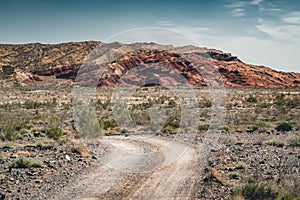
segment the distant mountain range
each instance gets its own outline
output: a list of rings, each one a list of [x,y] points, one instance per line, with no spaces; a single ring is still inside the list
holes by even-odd
[[[225,87],[252,88],[287,88],[300,87],[300,73],[290,72],[279,72],[263,66],[257,66],[245,63],[229,53],[225,53],[219,50],[190,46],[174,47],[170,45],[161,45],[153,43],[135,43],[131,44],[113,43],[105,43],[94,41],[88,41],[86,42],[74,42],[58,44],[42,44],[38,43],[13,45],[7,44],[0,44],[0,80],[3,86],[11,87],[17,83],[19,85],[25,85],[37,82],[47,82],[55,79],[68,80],[71,84],[76,79],[77,84],[88,86],[93,84],[99,87],[114,87],[118,86],[129,87],[137,85],[154,86],[179,85],[183,83],[199,87],[223,83]],[[91,58],[90,53],[96,48],[97,51],[91,56],[95,56],[97,52],[107,52],[109,58],[116,58],[108,63],[101,77],[90,77],[101,67],[97,58],[85,65],[84,71],[80,68],[86,59]],[[80,69],[80,77],[76,77]]]

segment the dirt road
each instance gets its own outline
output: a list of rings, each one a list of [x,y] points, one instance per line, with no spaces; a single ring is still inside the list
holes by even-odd
[[[159,136],[138,136],[130,135],[129,137],[119,136],[113,136],[105,137],[102,141],[104,145],[109,145],[111,149],[101,161],[100,165],[94,169],[78,178],[78,180],[63,188],[61,192],[50,199],[75,199],[79,200],[112,199],[182,199],[194,199],[195,185],[196,181],[199,180],[199,161],[197,149],[188,144],[184,144],[178,141],[169,139]]]

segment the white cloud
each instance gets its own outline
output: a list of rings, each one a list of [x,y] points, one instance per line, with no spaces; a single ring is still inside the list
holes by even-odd
[[[173,26],[176,24],[171,20],[164,20],[160,21],[157,21],[156,24],[158,24],[160,26],[164,26],[168,27]]]
[[[254,0],[250,2],[249,1],[249,5],[258,5],[262,3],[264,1],[262,0]]]
[[[300,68],[298,64],[300,61],[300,57],[298,56],[298,52],[300,41],[296,39],[294,43],[285,43],[281,41],[277,41],[259,38],[259,37],[240,36],[238,37],[232,37],[220,44],[218,48],[222,48],[222,49],[230,52],[236,54],[239,58],[245,62],[260,65],[264,65],[278,70],[285,71],[296,71],[300,72]]]
[[[242,17],[246,15],[245,12],[246,14],[245,10],[247,6],[251,6],[252,5],[262,7],[261,3],[262,5],[263,0],[253,0],[249,2],[245,1],[235,1],[229,4],[224,5],[224,7],[229,8],[230,10],[231,15],[234,17]]]
[[[270,22],[260,19],[260,23],[257,25],[256,26],[257,30],[266,34],[272,39],[284,42],[290,42],[292,43],[296,41],[294,40],[300,40],[300,27],[299,25],[287,24],[279,22]]]
[[[245,16],[245,13],[243,8],[237,8],[233,9],[231,13],[233,15],[231,16],[237,17],[241,17]]]
[[[299,24],[300,26],[300,12],[295,12],[291,13],[283,17],[282,16],[282,21],[286,23],[293,24]]]

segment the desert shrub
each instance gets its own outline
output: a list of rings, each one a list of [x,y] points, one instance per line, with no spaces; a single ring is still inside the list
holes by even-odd
[[[26,109],[37,109],[42,107],[43,105],[43,103],[41,102],[34,101],[30,100],[26,100],[23,104],[22,107]]]
[[[99,119],[99,124],[101,128],[101,129],[108,130],[112,129],[119,126],[117,124],[115,121],[116,120],[110,119],[105,120],[107,119]]]
[[[26,100],[22,105],[23,108],[28,109],[37,109],[45,107],[46,108],[52,108],[58,105],[57,99],[55,98],[52,99],[45,102],[41,102],[30,100]]]
[[[61,128],[56,125],[53,125],[49,127],[50,128],[46,130],[46,134],[48,138],[54,139],[57,140],[63,136],[64,134]]]
[[[249,126],[247,132],[253,133],[254,132],[258,130],[260,128],[256,125],[251,125],[253,126]]]
[[[103,135],[102,129],[100,128],[98,119],[96,117],[94,109],[93,111],[93,106],[84,107],[76,102],[73,103],[75,104],[79,104],[74,106],[74,118],[75,122],[74,125],[74,129],[79,133],[81,137],[89,138],[93,138],[102,137]]]
[[[203,99],[199,101],[199,105],[201,108],[205,108],[206,107],[207,108],[212,107],[212,101],[209,99],[205,99],[207,98]]]
[[[0,137],[2,141],[14,141],[18,139],[19,139],[20,135],[19,135],[18,131],[16,131],[11,122],[7,122],[7,123],[4,127],[2,131],[2,133],[0,133]]]
[[[278,124],[275,129],[278,131],[282,132],[291,131],[293,128],[291,124],[287,122],[283,122],[283,123]]]
[[[264,144],[266,144],[271,146],[282,147],[286,144],[285,143],[281,141],[273,140],[274,141],[269,141]]]
[[[280,107],[285,106],[286,102],[285,101],[285,95],[283,94],[279,94],[275,97],[274,102],[275,105]]]
[[[96,110],[105,110],[111,107],[112,104],[110,100],[111,99],[107,99],[107,100],[103,102],[99,99],[100,100],[97,100],[95,104]]]
[[[55,144],[54,142],[45,142],[41,140],[37,140],[39,141],[36,141],[35,146],[43,150],[52,149],[54,148]]]
[[[238,162],[236,165],[236,169],[246,169],[247,168],[247,164],[246,163],[241,161],[242,162]]]
[[[3,142],[5,143],[0,143],[0,148],[10,149],[16,147],[15,144],[14,144],[11,142]]]
[[[168,107],[171,108],[177,107],[176,106],[177,104],[176,103],[172,98],[168,103]]]
[[[232,197],[236,197],[238,196],[242,197],[246,200],[273,200],[277,198],[278,194],[279,193],[275,191],[270,187],[264,184],[247,184],[242,187],[237,189],[233,192]]]
[[[198,127],[198,131],[201,132],[207,132],[209,128],[210,125],[209,124],[205,124],[203,125],[199,125]]]
[[[130,114],[131,117],[137,126],[138,125],[144,126],[150,123],[151,121],[150,117],[147,112],[143,112],[136,110],[138,111],[132,111]],[[125,119],[124,117],[123,119]]]
[[[238,179],[239,177],[239,173],[235,172],[233,172],[229,174],[229,178],[232,179]]]
[[[300,136],[297,136],[293,138],[290,140],[290,145],[292,146],[296,146],[300,147]]]
[[[229,132],[230,128],[229,130],[229,127],[224,127],[221,129],[225,132]]]
[[[56,114],[55,114],[53,110],[51,110],[51,112],[47,119],[48,128],[45,132],[47,137],[52,139],[59,140],[64,134],[63,130],[58,126],[59,121],[60,121]]]
[[[294,108],[300,106],[300,102],[299,98],[293,98],[291,99],[287,99],[285,104],[287,104],[285,105],[291,108]]]
[[[24,157],[26,156],[21,156],[19,157],[15,160],[15,161],[10,164],[10,168],[24,168],[39,167],[43,167],[43,163],[40,161],[32,158]]]
[[[180,126],[180,119],[179,119],[175,116],[174,116],[167,118],[167,119],[161,131],[162,131],[162,133],[172,134],[176,134],[178,130],[178,129]]]
[[[252,95],[251,95],[245,99],[245,102],[252,103],[257,103],[258,101],[256,97]]]
[[[280,194],[276,199],[277,200],[300,200],[300,196],[298,196],[298,197],[293,195],[290,193],[282,193],[284,194]]]
[[[276,172],[273,170],[269,170],[265,173],[270,176],[271,176],[275,174]]]

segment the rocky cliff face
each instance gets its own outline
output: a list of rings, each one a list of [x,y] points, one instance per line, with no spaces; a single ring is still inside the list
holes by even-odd
[[[236,57],[218,50],[191,46],[177,47],[159,45],[152,43],[137,43],[128,45],[118,43],[121,49],[132,47],[137,50],[128,52],[124,55],[120,52],[120,56],[107,65],[104,72],[97,80],[90,77],[101,67],[94,63],[80,75],[80,79],[76,83],[87,86],[96,84],[99,87],[116,87],[117,85],[122,87],[141,86],[167,86],[187,84],[193,86],[204,86],[217,84],[221,81],[216,78],[221,79],[225,86],[230,87],[265,88],[277,88],[300,87],[300,73],[291,73],[279,72],[263,66],[256,66],[244,63]],[[68,79],[75,80],[77,73],[88,54],[97,46],[101,47],[102,43],[98,42],[82,42],[78,43],[69,43],[54,45],[35,44],[17,45],[0,45],[0,67],[1,79],[6,79],[10,77],[17,77],[21,83],[26,84],[38,81],[43,81],[45,76],[54,77],[58,79]],[[116,45],[112,43],[112,47]]]

